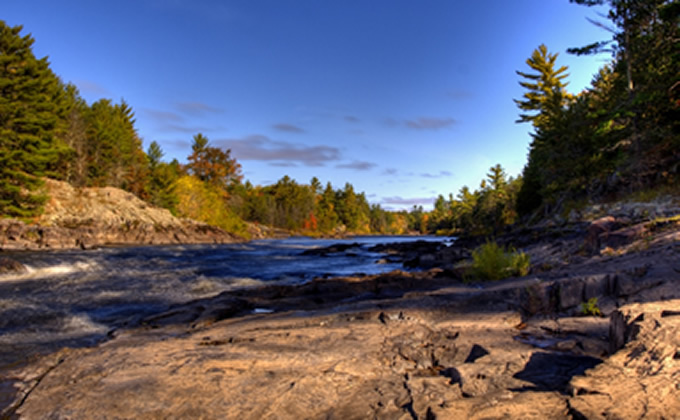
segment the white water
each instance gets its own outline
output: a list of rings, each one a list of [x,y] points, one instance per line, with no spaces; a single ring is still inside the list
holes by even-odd
[[[319,277],[350,275],[357,273],[373,274],[403,268],[397,263],[375,264],[385,256],[367,251],[368,246],[379,243],[416,240],[423,238],[367,237],[348,240],[313,240],[305,238],[257,241],[246,244],[109,248],[85,251],[22,252],[6,255],[23,263],[28,268],[26,273],[0,276],[0,365],[32,353],[53,350],[62,346],[89,345],[104,338],[110,330],[128,324],[133,324],[143,317],[165,310],[171,305],[216,295],[224,291],[258,286],[269,283],[298,284]],[[301,255],[307,249],[328,246],[339,242],[363,244],[345,252],[324,257]],[[268,308],[257,308],[262,313]]]

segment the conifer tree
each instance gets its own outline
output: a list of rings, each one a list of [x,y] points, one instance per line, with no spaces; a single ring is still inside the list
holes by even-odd
[[[535,50],[526,62],[529,67],[536,72],[532,74],[519,71],[516,73],[526,79],[519,84],[528,90],[523,94],[523,100],[514,100],[521,111],[533,111],[533,114],[521,113],[518,122],[531,122],[536,130],[532,134],[533,140],[530,146],[529,158],[524,170],[523,177],[524,181],[519,196],[518,206],[527,214],[535,209],[536,203],[542,203],[545,194],[544,187],[551,182],[543,175],[548,171],[556,169],[558,160],[564,158],[559,151],[570,148],[563,136],[556,136],[551,134],[562,121],[566,107],[571,99],[565,89],[567,84],[562,81],[567,77],[565,65],[555,69],[557,54],[549,53],[547,47],[542,44]]]
[[[550,54],[545,45],[541,44],[538,48],[534,50],[530,58],[526,60],[526,64],[537,73],[529,73],[518,71],[516,73],[527,80],[519,82],[521,86],[527,89],[523,96],[523,100],[514,100],[518,107],[523,111],[536,111],[536,114],[520,114],[520,119],[516,122],[531,122],[538,129],[547,125],[551,116],[560,111],[565,103],[567,96],[565,89],[566,85],[563,81],[568,75],[566,65],[555,70],[555,64],[558,54]]]
[[[4,21],[0,21],[0,215],[16,217],[31,217],[39,213],[46,197],[38,192],[42,176],[55,175],[51,170],[55,168],[65,149],[56,136],[56,129],[61,115],[60,108],[63,92],[63,86],[55,74],[50,70],[47,58],[37,59],[32,52],[33,39],[30,35],[20,36],[22,26],[10,27]]]

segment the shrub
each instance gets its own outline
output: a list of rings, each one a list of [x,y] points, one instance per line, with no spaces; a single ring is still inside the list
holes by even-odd
[[[580,306],[580,311],[581,315],[586,316],[602,316],[601,311],[598,306],[598,301],[597,297],[593,297],[586,302],[582,302]]]
[[[508,277],[517,276],[523,276],[528,274],[530,266],[530,260],[528,255],[522,252],[518,252],[513,248],[506,249],[495,242],[488,241],[476,249],[472,252],[473,262],[468,272],[470,277],[481,280],[500,280]]]

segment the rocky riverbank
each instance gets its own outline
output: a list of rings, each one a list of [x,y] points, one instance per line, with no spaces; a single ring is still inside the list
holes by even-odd
[[[396,272],[376,276],[318,279],[301,286],[271,286],[231,292],[176,307],[109,334],[111,339],[95,348],[69,349],[3,371],[0,398],[4,415],[25,418],[168,418],[488,418],[567,419],[676,418],[680,409],[680,224],[673,218],[633,225],[613,218],[586,225],[520,232],[498,239],[516,244],[532,256],[532,272],[526,277],[479,284],[462,282],[457,261],[464,261],[471,243],[435,247],[431,244],[390,245],[380,248],[390,258],[431,267],[424,272]],[[343,251],[338,246],[319,253]],[[621,235],[621,229],[638,233]]]
[[[132,194],[115,188],[75,188],[64,182],[46,179],[46,188],[50,197],[43,214],[34,223],[28,224],[18,220],[0,219],[0,250],[23,250],[80,248],[85,249],[108,245],[149,245],[181,243],[229,243],[244,240],[219,228],[192,220],[176,218],[166,209],[156,208],[141,200]]]

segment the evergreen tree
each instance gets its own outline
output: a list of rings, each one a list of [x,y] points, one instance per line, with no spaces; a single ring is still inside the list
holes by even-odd
[[[330,232],[338,225],[339,219],[335,209],[335,193],[330,182],[328,182],[319,199],[316,209],[319,229],[323,232]]]
[[[88,169],[89,163],[88,148],[87,125],[85,118],[89,109],[86,102],[80,95],[76,87],[72,84],[68,84],[65,91],[66,97],[66,109],[67,116],[66,123],[60,135],[64,143],[69,147],[72,152],[70,156],[63,162],[64,168],[63,172],[67,181],[77,187],[82,187],[88,184]]]
[[[518,122],[531,122],[536,130],[532,134],[533,139],[529,151],[529,158],[523,173],[524,183],[520,192],[518,206],[527,214],[536,209],[536,203],[543,203],[543,198],[547,195],[545,188],[551,185],[550,177],[545,176],[546,172],[551,170],[556,174],[559,161],[564,158],[563,151],[571,147],[564,137],[552,135],[564,115],[565,109],[571,99],[565,90],[566,84],[562,81],[567,77],[565,65],[555,69],[557,54],[550,54],[545,45],[540,45],[526,62],[528,66],[537,73],[533,74],[517,71],[526,81],[520,81],[520,85],[527,89],[523,96],[523,100],[514,100],[521,111],[535,111],[531,114],[521,113]]]
[[[134,111],[124,100],[119,104],[113,104],[111,100],[101,99],[91,105],[85,116],[87,139],[88,173],[88,184],[94,186],[111,186],[124,189],[144,198],[148,165],[146,156],[142,148],[142,142],[137,133],[135,126]]]
[[[572,48],[567,51],[578,55],[611,52],[615,59],[612,72],[626,75],[618,79],[625,82],[625,89],[609,89],[609,97],[614,103],[607,109],[610,114],[608,120],[614,120],[619,127],[617,138],[624,134],[625,140],[613,139],[609,147],[621,147],[629,158],[621,159],[616,170],[622,183],[638,188],[661,183],[673,183],[674,176],[680,176],[676,163],[680,157],[680,137],[677,133],[680,126],[680,87],[678,80],[680,69],[678,42],[680,38],[680,2],[665,0],[569,0],[575,3],[588,6],[605,5],[609,7],[607,17],[612,25],[592,21],[613,34],[610,40],[598,41],[584,47]]]
[[[46,198],[39,190],[42,176],[58,176],[54,169],[58,166],[60,158],[65,154],[66,148],[57,138],[57,129],[60,118],[64,117],[61,105],[63,98],[63,86],[55,74],[50,70],[47,58],[37,59],[32,52],[33,39],[30,35],[20,36],[22,26],[10,27],[4,21],[0,22],[0,214],[15,217],[31,217],[39,213]]]
[[[149,174],[147,188],[148,186],[149,201],[154,205],[168,209],[175,213],[177,209],[178,199],[177,195],[175,191],[176,181],[184,175],[179,162],[175,159],[170,163],[166,163],[161,161],[164,154],[160,146],[157,142],[153,141],[150,145],[147,151],[148,163],[148,172]]]
[[[517,71],[517,74],[528,80],[519,82],[521,86],[527,89],[523,96],[523,100],[514,100],[518,107],[523,111],[535,111],[535,114],[520,114],[520,119],[516,122],[532,122],[536,130],[546,127],[550,119],[555,113],[559,113],[565,104],[568,97],[565,90],[566,84],[562,81],[568,76],[565,65],[555,70],[555,64],[558,54],[550,54],[545,45],[541,44],[526,62],[529,67],[537,73],[533,74]]]

